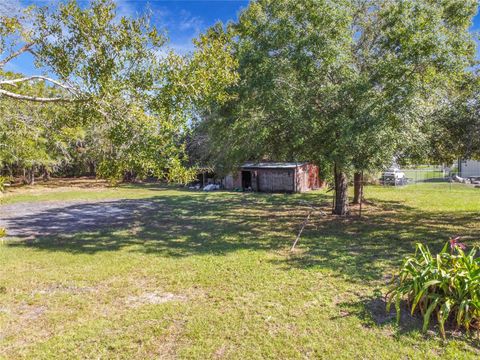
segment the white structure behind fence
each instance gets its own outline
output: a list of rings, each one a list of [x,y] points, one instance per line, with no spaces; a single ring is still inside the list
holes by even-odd
[[[474,160],[459,160],[459,173],[462,178],[475,177],[479,177],[480,175],[480,161]]]

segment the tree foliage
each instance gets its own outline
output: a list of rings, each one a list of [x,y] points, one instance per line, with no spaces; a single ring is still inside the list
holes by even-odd
[[[13,16],[0,18],[0,71],[12,60],[29,52],[40,74],[33,76],[0,72],[0,126],[3,130],[1,146],[5,149],[3,161],[18,165],[23,161],[33,161],[43,165],[55,163],[59,161],[82,160],[94,165],[98,175],[111,178],[152,176],[173,181],[186,182],[193,176],[193,171],[187,168],[184,140],[188,130],[188,122],[202,104],[224,102],[228,97],[223,88],[235,81],[235,61],[228,50],[226,35],[220,26],[197,39],[195,53],[182,56],[166,50],[167,37],[152,25],[148,13],[136,18],[121,17],[117,15],[115,2],[111,0],[93,0],[88,7],[83,7],[75,0],[69,0],[53,6],[33,7]],[[20,136],[19,127],[26,130],[32,120],[35,116],[35,138]],[[28,122],[22,114],[23,107],[28,114]],[[59,153],[52,144],[62,145]],[[67,138],[59,140],[64,134]]]
[[[206,114],[200,128],[212,143],[210,157],[235,164],[247,159],[310,160],[335,171],[337,195],[336,214],[348,213],[347,186],[348,176],[355,171],[378,169],[390,163],[395,155],[401,155],[425,128],[424,121],[434,110],[454,80],[463,75],[474,59],[475,43],[468,30],[477,6],[476,1],[385,0],[359,1],[355,0],[329,1],[324,0],[282,1],[261,0],[252,2],[229,29],[234,34],[233,49],[239,64],[239,82],[232,90],[232,100]]]
[[[436,122],[432,126],[432,130],[430,140],[432,156],[447,162],[457,158],[470,159],[480,159],[480,79],[477,72],[470,72],[459,83],[452,95],[445,101],[435,117]]]

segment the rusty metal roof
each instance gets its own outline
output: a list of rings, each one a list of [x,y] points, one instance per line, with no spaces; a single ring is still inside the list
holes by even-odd
[[[305,165],[308,162],[247,162],[242,165],[241,168],[255,168],[276,169],[287,169],[296,168],[296,167]]]

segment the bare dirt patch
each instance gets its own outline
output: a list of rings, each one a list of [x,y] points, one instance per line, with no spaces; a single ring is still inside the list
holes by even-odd
[[[5,314],[7,319],[0,331],[0,341],[11,337],[17,339],[8,346],[4,346],[0,347],[0,358],[12,349],[20,349],[39,341],[48,338],[52,334],[41,324],[44,320],[44,315],[47,311],[47,307],[23,303],[13,307],[1,307],[0,312]]]
[[[53,201],[16,203],[8,205],[0,206],[0,227],[7,228],[7,237],[30,238],[54,235],[71,235],[77,232],[101,230],[100,229],[122,227],[135,221],[137,212],[149,210],[154,208],[153,202],[145,200],[122,200],[108,199],[110,200],[86,201]]]
[[[48,295],[60,293],[77,294],[82,294],[94,292],[98,292],[98,289],[94,287],[85,287],[73,285],[65,284],[54,284],[44,288],[38,289],[32,292],[32,295],[38,294],[43,295]]]
[[[44,314],[46,310],[46,306],[37,306],[24,304],[18,308],[18,312],[20,316],[23,320],[34,320],[38,318]]]
[[[137,296],[129,296],[126,302],[128,306],[134,308],[139,307],[145,305],[156,304],[160,304],[174,301],[179,302],[183,302],[188,300],[187,296],[170,293],[166,292],[167,293],[155,292],[147,292]]]

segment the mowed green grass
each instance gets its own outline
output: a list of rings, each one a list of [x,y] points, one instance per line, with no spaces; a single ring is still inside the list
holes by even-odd
[[[447,342],[440,341],[434,326],[426,335],[420,332],[421,322],[405,314],[397,327],[393,314],[386,314],[383,299],[387,283],[405,255],[413,251],[415,242],[424,242],[437,249],[452,235],[463,235],[467,245],[479,244],[480,189],[444,184],[426,184],[402,187],[366,187],[367,201],[361,219],[355,216],[356,208],[348,219],[314,214],[293,254],[288,251],[308,210],[303,201],[314,203],[328,211],[331,205],[331,196],[321,191],[298,195],[191,192],[145,185],[98,189],[79,188],[20,192],[4,196],[3,202],[106,199],[125,204],[136,199],[146,199],[155,206],[136,211],[134,219],[117,227],[82,233],[69,233],[29,240],[5,240],[0,246],[0,356],[11,359],[140,358],[248,359],[253,358],[387,359],[426,358],[474,359],[480,356],[479,342],[460,334],[451,334]]]

